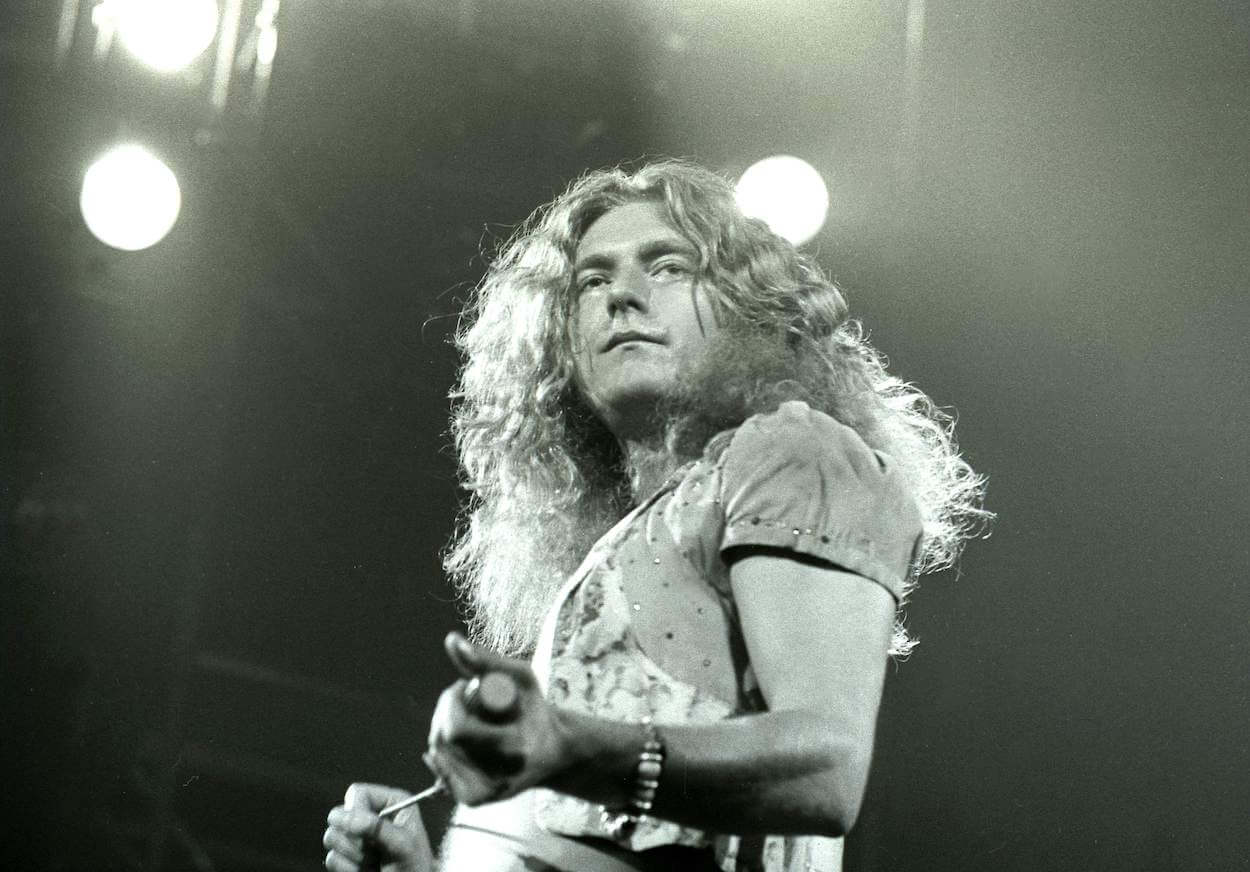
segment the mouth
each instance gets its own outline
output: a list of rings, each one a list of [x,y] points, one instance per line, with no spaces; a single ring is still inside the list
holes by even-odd
[[[605,352],[620,345],[631,342],[642,342],[655,344],[659,344],[660,340],[656,335],[645,333],[638,331],[624,331],[612,334],[603,346],[601,350]]]

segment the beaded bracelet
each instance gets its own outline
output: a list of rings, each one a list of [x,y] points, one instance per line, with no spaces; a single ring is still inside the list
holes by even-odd
[[[641,820],[645,818],[652,808],[663,767],[665,756],[665,746],[649,714],[641,719],[641,725],[645,733],[645,740],[639,755],[635,776],[634,789],[628,809],[623,812],[613,812],[605,809],[602,814],[602,823],[611,839],[621,843],[628,842]]]

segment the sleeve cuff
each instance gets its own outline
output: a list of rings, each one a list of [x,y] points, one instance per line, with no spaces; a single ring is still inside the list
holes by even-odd
[[[871,540],[823,532],[809,528],[801,528],[785,522],[756,517],[735,522],[726,527],[721,547],[721,552],[734,547],[753,545],[778,548],[821,559],[840,568],[859,575],[885,588],[897,603],[901,602],[904,580],[895,577],[876,553]]]

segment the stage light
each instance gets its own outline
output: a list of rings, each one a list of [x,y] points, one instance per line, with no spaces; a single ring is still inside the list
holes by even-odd
[[[187,66],[202,54],[215,39],[220,13],[215,0],[111,0],[112,13],[115,17],[118,37],[129,52],[144,64],[162,72],[172,72]]]
[[[259,30],[257,41],[257,63],[262,66],[271,66],[275,59],[277,47],[277,31],[272,26]]]
[[[85,223],[94,235],[107,245],[129,251],[144,249],[158,242],[170,231],[177,219],[181,204],[180,188],[172,170],[158,158],[139,145],[125,144],[112,149],[95,161],[85,173],[80,198],[80,206]]]
[[[829,193],[819,172],[805,161],[793,156],[777,155],[758,161],[744,172],[736,186],[736,199],[743,212],[766,222],[773,231],[797,246],[813,238],[824,224],[829,204]]]

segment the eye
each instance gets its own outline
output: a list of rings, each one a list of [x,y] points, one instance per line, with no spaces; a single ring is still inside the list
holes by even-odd
[[[607,278],[600,274],[591,274],[578,281],[577,288],[578,292],[583,292],[599,288],[607,284]]]
[[[680,261],[662,261],[655,266],[653,273],[658,276],[668,278],[680,278],[689,275],[691,271],[685,263]]]

